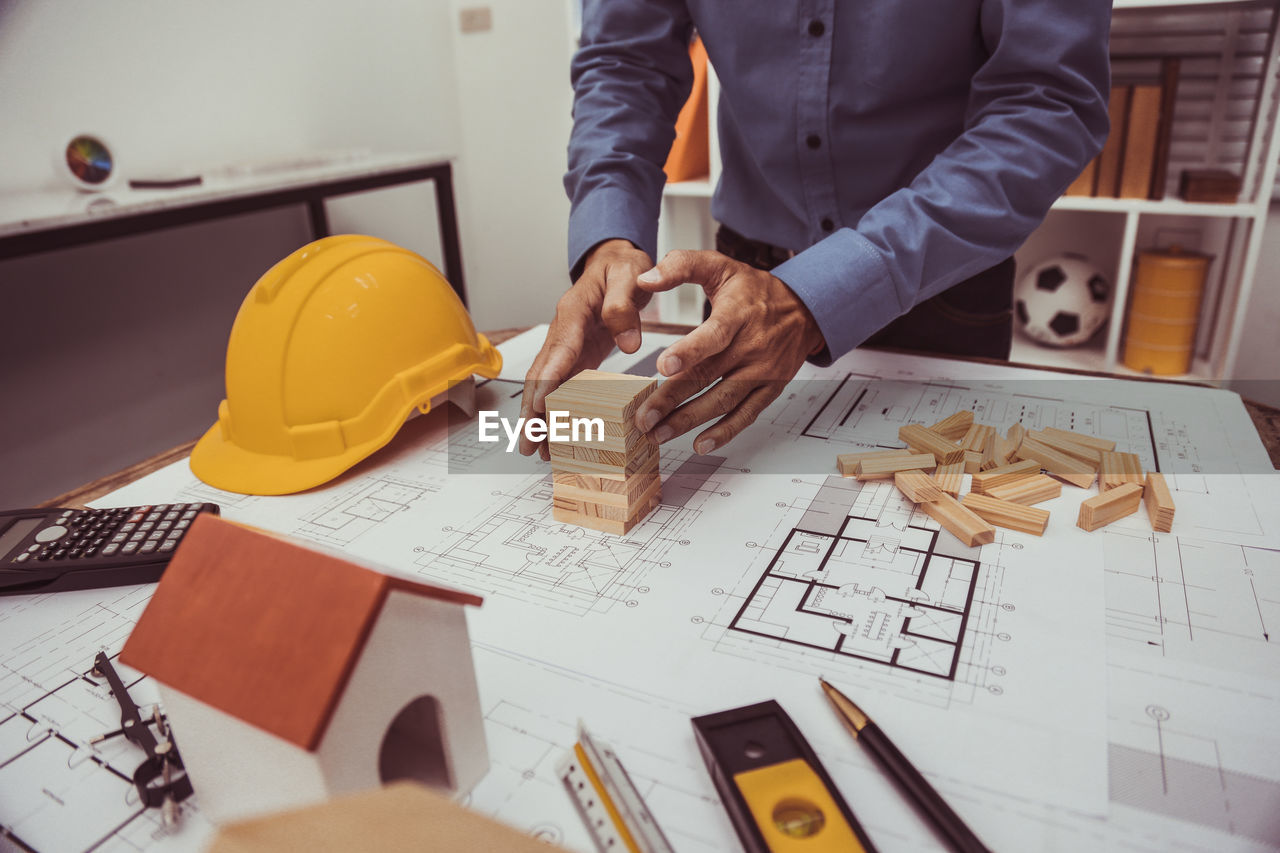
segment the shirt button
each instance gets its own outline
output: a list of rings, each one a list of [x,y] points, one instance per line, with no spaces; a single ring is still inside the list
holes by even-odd
[[[825,32],[825,27],[822,21],[814,18],[808,25],[808,31],[811,36],[816,37],[821,37]]]
[[[829,232],[833,231],[835,226],[833,220],[828,217],[824,217],[820,222],[820,226],[824,232]]]
[[[807,135],[806,142],[809,149],[818,149],[821,144],[821,138],[815,134]]]

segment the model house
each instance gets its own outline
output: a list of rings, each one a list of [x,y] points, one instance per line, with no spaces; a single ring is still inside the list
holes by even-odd
[[[202,810],[218,823],[316,802],[407,778],[455,795],[469,791],[489,765],[463,606],[482,603],[476,596],[390,576],[217,517],[201,516],[195,521],[123,651],[121,660],[157,679],[168,717]]]

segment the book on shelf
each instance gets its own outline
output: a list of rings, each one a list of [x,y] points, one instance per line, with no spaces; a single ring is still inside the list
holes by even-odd
[[[1169,158],[1180,60],[1169,58],[1161,61],[1159,80],[1116,84],[1111,89],[1108,110],[1111,128],[1103,148],[1067,191],[1066,195],[1149,199],[1158,200],[1163,198],[1168,176]]]

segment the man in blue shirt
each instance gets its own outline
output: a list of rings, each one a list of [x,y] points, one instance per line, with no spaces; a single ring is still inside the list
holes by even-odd
[[[559,303],[546,341],[525,381],[524,415],[544,412],[544,395],[579,370],[597,365],[615,344],[626,353],[640,348],[639,311],[654,293],[689,281],[702,285],[711,306],[707,320],[664,352],[657,365],[667,380],[636,415],[637,424],[661,443],[715,419],[694,441],[699,454],[725,444],[775,399],[806,359],[826,364],[879,333],[878,342],[1007,357],[1013,252],[1042,220],[1052,203],[1100,149],[1108,130],[1110,0],[585,0],[581,45],[571,65],[576,104],[565,185],[571,198],[569,262],[574,284]],[[719,135],[723,168],[711,212],[722,225],[717,251],[672,251],[655,266],[657,220],[675,119],[692,86],[687,44],[695,27],[721,80]]]

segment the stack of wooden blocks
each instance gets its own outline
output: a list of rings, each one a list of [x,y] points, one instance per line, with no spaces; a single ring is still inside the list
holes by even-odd
[[[973,412],[959,411],[932,425],[910,424],[898,430],[906,448],[838,455],[837,464],[842,475],[863,480],[892,479],[903,494],[970,547],[994,541],[995,525],[1041,536],[1048,525],[1049,513],[1032,505],[1060,496],[1063,482],[1085,489],[1098,484],[1100,493],[1081,502],[1076,526],[1090,532],[1131,514],[1145,501],[1154,531],[1170,532],[1175,509],[1168,486],[1159,472],[1143,473],[1137,455],[1115,451],[1115,442],[1052,427],[1030,432],[1017,423],[1002,436],[992,426],[974,423]],[[972,474],[970,493],[960,497],[965,473]]]
[[[549,442],[553,476],[553,515],[556,520],[623,536],[648,515],[660,502],[659,452],[655,440],[635,427],[634,413],[657,386],[657,380],[586,369],[546,396],[546,412],[563,411],[571,418],[597,418],[604,422],[603,438],[580,436],[577,440]]]

